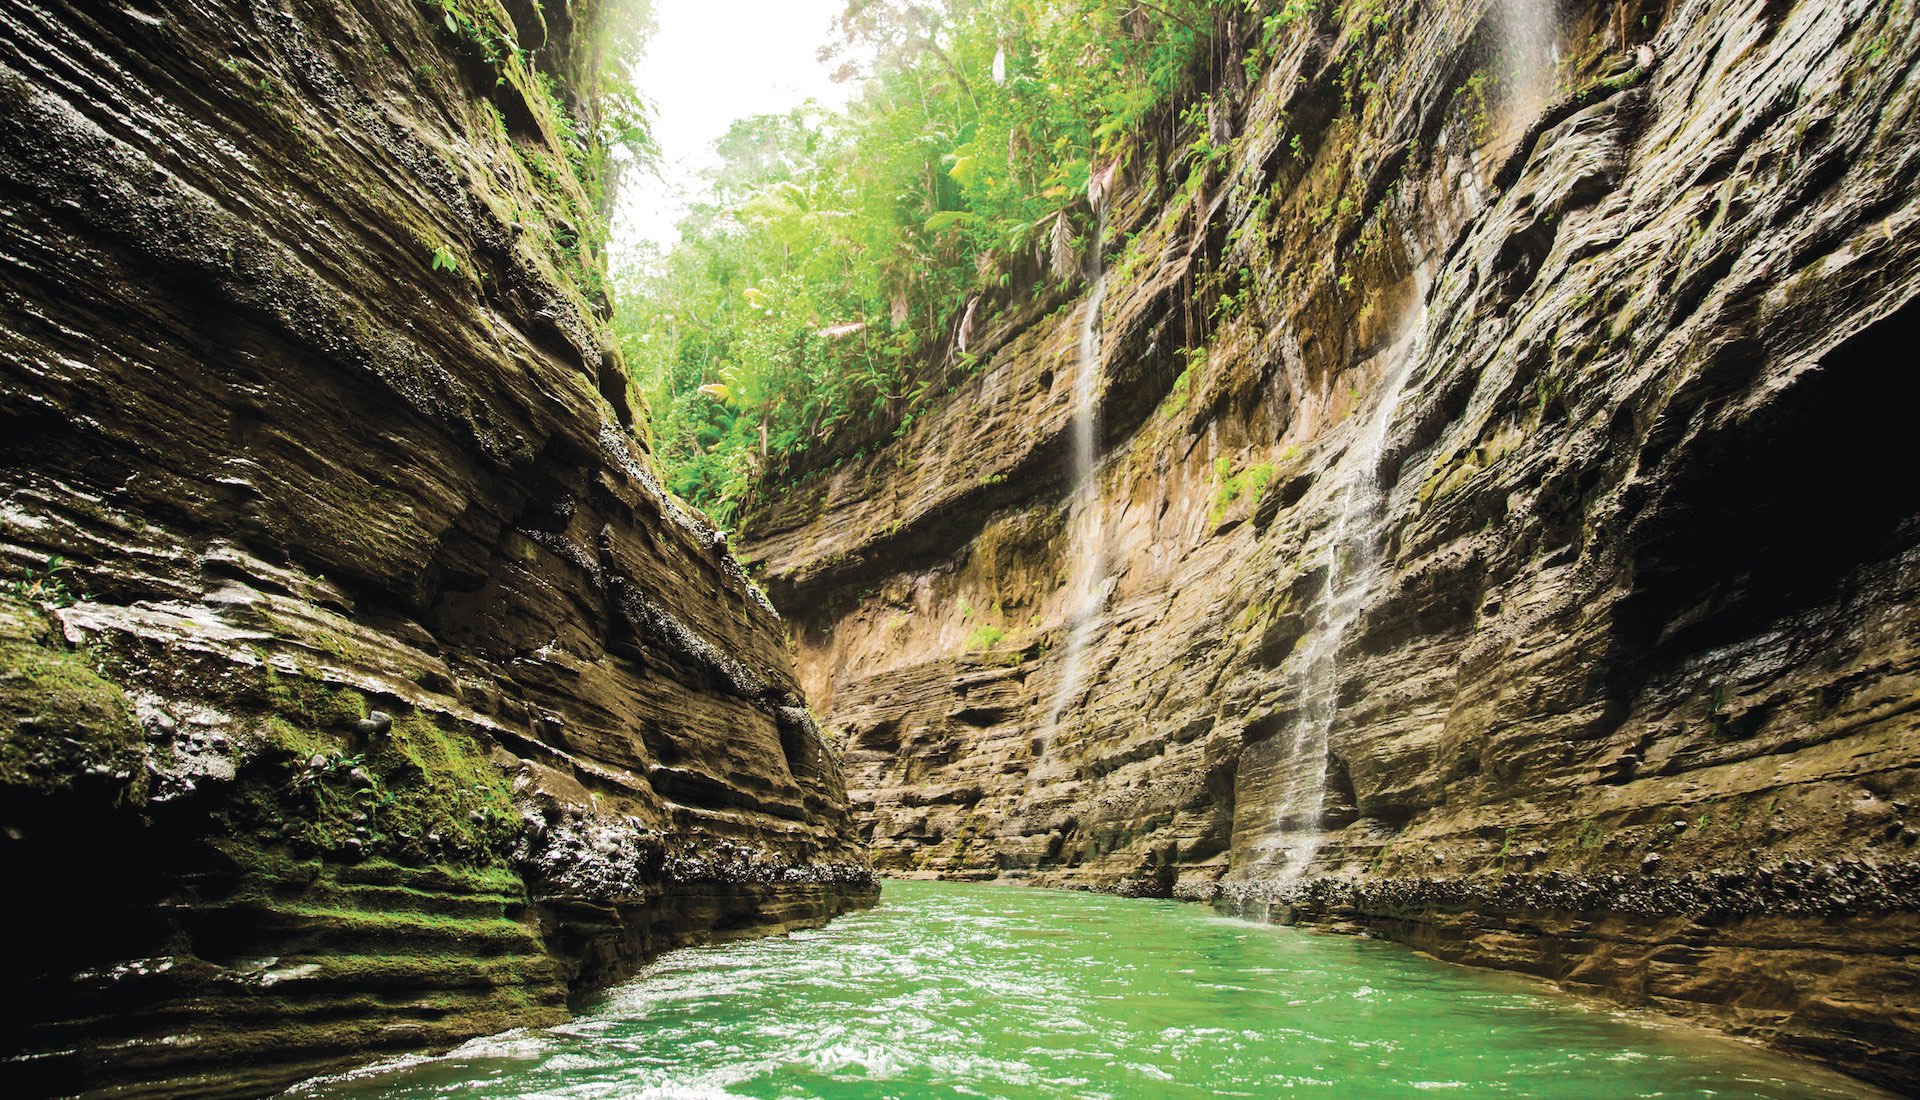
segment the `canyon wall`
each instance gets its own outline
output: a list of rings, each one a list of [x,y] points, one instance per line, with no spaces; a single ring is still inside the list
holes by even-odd
[[[1920,508],[1906,423],[1920,393],[1909,355],[1920,336],[1920,30],[1911,2],[1694,0],[1369,3],[1272,6],[1270,49],[1247,17],[1192,124],[1113,165],[1101,236],[1088,208],[1066,214],[1105,251],[1093,356],[1078,350],[1093,287],[1027,273],[981,302],[969,347],[981,364],[897,437],[790,484],[764,486],[743,545],[799,635],[802,681],[845,748],[850,796],[884,873],[1009,881],[1206,900],[1239,913],[1389,934],[1453,960],[1517,969],[1708,1022],[1897,1087],[1920,1088],[1919,934]],[[1087,377],[1099,465],[1083,490],[1072,477],[1076,381]]]
[[[708,523],[678,506],[656,481],[604,318],[592,205],[576,167],[593,36],[591,5],[395,0],[239,0],[200,4],[56,2],[0,10],[0,563],[0,872],[8,882],[1,1079],[8,1094],[262,1095],[310,1073],[567,1015],[568,1001],[669,945],[811,925],[875,897],[837,767],[800,694],[783,626]]]

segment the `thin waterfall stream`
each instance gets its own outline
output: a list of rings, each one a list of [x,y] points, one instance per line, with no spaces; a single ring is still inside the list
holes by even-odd
[[[1559,24],[1558,0],[1497,0],[1492,16],[1502,55],[1499,68],[1509,85],[1508,94],[1515,108],[1523,117],[1530,118],[1546,104],[1553,92],[1552,78],[1560,62],[1557,33]]]
[[[1070,588],[1068,610],[1069,631],[1061,663],[1061,675],[1043,727],[1043,744],[1051,741],[1063,713],[1086,687],[1086,650],[1097,632],[1105,596],[1106,552],[1105,536],[1095,485],[1099,430],[1099,408],[1102,368],[1099,320],[1107,283],[1102,254],[1104,215],[1096,202],[1089,266],[1090,291],[1081,313],[1074,384],[1069,506],[1081,530],[1069,529]]]
[[[1336,470],[1333,519],[1324,560],[1325,577],[1298,664],[1298,711],[1288,756],[1300,772],[1280,799],[1275,817],[1281,834],[1290,840],[1277,873],[1282,883],[1299,880],[1317,852],[1325,808],[1325,773],[1330,762],[1330,734],[1339,710],[1341,646],[1366,605],[1382,565],[1378,544],[1385,513],[1381,468],[1387,437],[1425,343],[1430,275],[1424,261],[1414,272],[1416,300],[1388,354],[1389,366],[1377,388],[1378,394]]]

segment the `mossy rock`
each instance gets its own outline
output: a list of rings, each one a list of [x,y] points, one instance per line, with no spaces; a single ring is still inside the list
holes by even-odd
[[[270,669],[265,694],[272,711],[258,728],[269,747],[258,768],[246,778],[244,819],[252,829],[283,837],[305,850],[340,858],[384,855],[409,863],[453,862],[484,866],[500,861],[518,826],[509,781],[490,757],[490,746],[461,729],[445,729],[419,710],[402,713],[380,732],[368,733],[360,723],[371,711],[360,692],[319,683],[304,676]]]
[[[37,606],[9,595],[0,595],[0,788],[15,794],[50,796],[84,785],[115,788],[115,800],[141,802],[145,799],[145,774],[141,759],[142,733],[124,692],[90,665],[84,654],[64,646],[46,614]]]

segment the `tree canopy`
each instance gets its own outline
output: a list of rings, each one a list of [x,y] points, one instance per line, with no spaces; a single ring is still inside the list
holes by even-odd
[[[841,41],[822,56],[863,85],[844,113],[812,107],[743,119],[718,143],[720,167],[680,228],[681,242],[643,269],[625,274],[615,317],[628,360],[651,407],[655,449],[675,491],[729,527],[753,478],[803,470],[825,439],[905,431],[939,380],[924,365],[930,350],[950,342],[973,290],[1009,279],[1006,256],[1084,231],[1065,212],[1083,200],[1096,168],[1122,155],[1132,134],[1188,82],[1224,14],[1252,0],[850,0],[836,27]],[[963,348],[949,348],[963,367],[970,363]]]

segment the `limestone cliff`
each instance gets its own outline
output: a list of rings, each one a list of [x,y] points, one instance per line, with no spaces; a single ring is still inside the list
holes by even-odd
[[[0,8],[0,563],[0,873],[9,885],[3,970],[12,1023],[0,1045],[0,1083],[7,1094],[250,1095],[372,1056],[565,1017],[567,1000],[669,944],[812,924],[874,895],[850,822],[838,766],[804,705],[780,621],[710,527],[662,492],[633,423],[621,362],[603,340],[591,204],[573,168],[595,6],[459,0],[244,0],[196,4],[71,2]]]
[[[1920,1087],[1920,967],[1916,967],[1920,737],[1920,512],[1905,423],[1920,391],[1907,357],[1920,333],[1920,34],[1911,3],[1588,2],[1276,4],[1270,51],[1252,18],[1206,91],[1205,128],[1141,146],[1109,188],[1096,366],[1098,471],[1076,494],[1069,464],[1087,287],[987,297],[971,344],[984,365],[894,442],[785,489],[769,488],[748,529],[747,552],[800,630],[802,681],[846,744],[850,791],[883,870],[1209,899],[1242,912],[1385,931],[1452,959],[1520,969],[1709,1021],[1902,1088]]]

